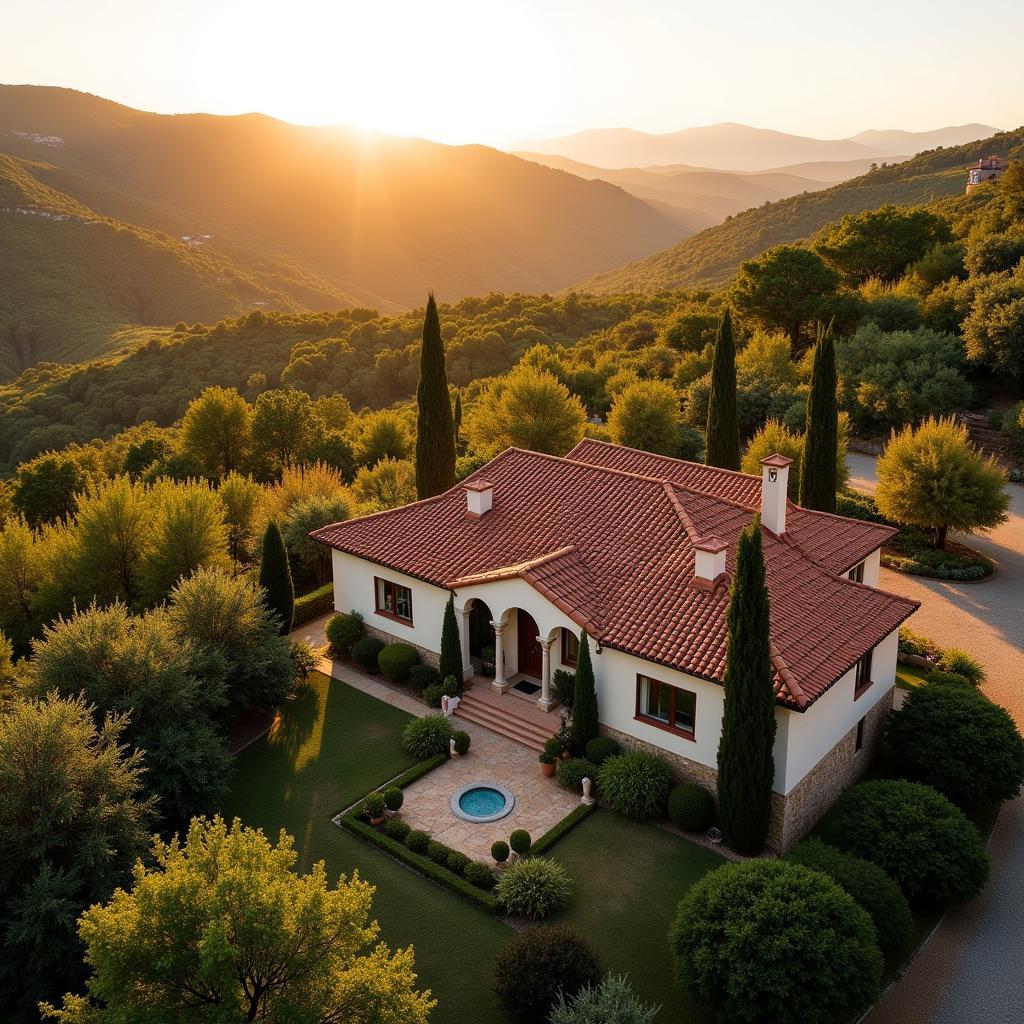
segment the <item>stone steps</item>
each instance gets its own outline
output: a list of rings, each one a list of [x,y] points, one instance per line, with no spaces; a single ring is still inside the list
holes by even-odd
[[[455,717],[460,717],[502,735],[538,752],[542,751],[545,743],[556,731],[557,721],[553,722],[550,729],[520,717],[494,704],[474,697],[471,691],[467,691],[462,697],[455,711]],[[507,697],[503,700],[516,701],[517,697]]]

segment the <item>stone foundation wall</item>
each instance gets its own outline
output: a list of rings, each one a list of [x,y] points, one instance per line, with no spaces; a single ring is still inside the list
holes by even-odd
[[[844,788],[857,779],[878,752],[883,738],[885,721],[892,707],[891,691],[868,714],[865,720],[862,750],[855,753],[856,727],[850,730],[840,741],[811,771],[787,797],[773,791],[772,807],[767,844],[771,850],[784,853],[803,837],[832,804]],[[625,747],[644,750],[667,760],[673,767],[677,782],[696,782],[716,796],[717,770],[620,731],[601,725],[599,730]]]
[[[365,632],[367,636],[375,637],[385,644],[402,643],[413,647],[418,652],[421,662],[435,667],[439,667],[439,654],[411,643],[405,638],[388,633],[372,625],[364,624]]]

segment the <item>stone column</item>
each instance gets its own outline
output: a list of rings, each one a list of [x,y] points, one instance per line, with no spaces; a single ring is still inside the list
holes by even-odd
[[[503,639],[503,632],[505,625],[504,621],[491,621],[495,636],[495,676],[492,682],[492,688],[501,694],[507,692],[509,685],[505,677]]]
[[[550,653],[553,642],[552,638],[544,639],[538,636],[537,641],[542,650],[542,683],[541,696],[538,701],[538,707],[546,713],[554,707],[555,702],[551,695],[551,664]]]
[[[471,607],[455,608],[458,617],[463,667],[463,678],[467,679],[473,675],[473,670],[470,652],[469,623]]]

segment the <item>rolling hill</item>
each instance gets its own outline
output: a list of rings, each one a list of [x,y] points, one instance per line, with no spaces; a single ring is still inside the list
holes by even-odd
[[[446,146],[421,140],[371,136],[341,129],[300,127],[262,116],[153,115],[69,89],[0,85],[0,154],[8,156],[3,207],[34,204],[52,212],[69,203],[85,209],[63,221],[38,214],[0,213],[0,250],[17,277],[0,276],[0,333],[12,336],[0,374],[42,359],[79,359],[97,354],[113,326],[219,318],[244,309],[267,306],[316,310],[359,304],[389,310],[417,305],[430,288],[446,299],[493,291],[553,292],[582,277],[656,251],[682,237],[678,219],[609,183],[582,179],[482,146]],[[157,294],[137,309],[132,274]],[[42,200],[25,199],[26,175]],[[84,239],[101,239],[97,250]]]
[[[916,205],[964,193],[966,166],[991,153],[1019,155],[1024,143],[1024,127],[976,142],[924,153],[902,163],[884,167],[820,191],[798,195],[746,211],[686,239],[670,249],[613,271],[592,276],[575,286],[576,290],[600,295],[633,292],[645,292],[722,283],[732,277],[742,262],[775,245],[800,241],[847,214],[861,212],[887,204]]]
[[[722,123],[661,134],[651,134],[626,128],[588,130],[564,137],[522,144],[515,149],[539,154],[556,155],[604,168],[646,167],[681,163],[722,170],[755,171],[781,168],[796,163],[851,161],[875,161],[900,159],[896,154],[915,153],[930,148],[963,144],[993,135],[998,129],[977,124],[943,128],[928,132],[888,131],[865,131],[850,139],[825,140],[732,123]]]

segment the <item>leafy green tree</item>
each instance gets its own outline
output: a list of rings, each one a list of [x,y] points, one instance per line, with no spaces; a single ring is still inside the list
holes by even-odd
[[[242,467],[250,452],[252,443],[252,409],[235,388],[208,387],[189,404],[182,421],[181,442],[183,451],[210,479],[218,479]]]
[[[303,460],[322,429],[322,423],[315,414],[312,400],[307,393],[292,388],[267,391],[260,395],[255,404],[252,422],[252,435],[255,446],[264,456],[272,459],[279,468]]]
[[[909,209],[887,204],[875,210],[844,216],[838,224],[825,229],[816,240],[815,249],[848,283],[857,286],[873,278],[888,282],[899,279],[910,264],[919,260],[936,245],[951,242],[953,237],[949,223],[941,216],[922,208]]]
[[[1024,379],[1024,266],[1019,266],[1011,275],[994,277],[986,281],[976,289],[969,312],[963,322],[963,334],[968,356],[974,361],[981,363],[997,373],[1010,375],[1018,380]]]
[[[618,444],[671,456],[678,454],[680,430],[682,425],[679,396],[673,386],[660,380],[639,380],[623,388],[613,402],[607,424],[613,441]]]
[[[259,581],[264,594],[267,607],[274,618],[282,635],[286,635],[290,632],[294,615],[294,587],[286,548],[279,526],[275,520],[270,520],[263,537]]]
[[[86,488],[91,476],[78,458],[68,452],[48,452],[18,466],[15,474],[12,500],[15,510],[23,515],[28,524],[33,527],[72,516],[77,508],[77,494]]]
[[[992,528],[1005,520],[1009,501],[1005,486],[1006,474],[992,457],[987,458],[971,443],[966,426],[951,419],[930,418],[916,428],[907,427],[891,436],[876,466],[878,481],[876,501],[879,512],[894,522],[922,527],[932,531],[936,548],[944,550],[948,529],[968,532]]]
[[[282,531],[291,561],[313,576],[318,583],[323,584],[330,578],[331,562],[331,550],[323,544],[312,539],[309,534],[313,531],[333,523],[341,522],[351,518],[353,511],[353,502],[348,492],[340,491],[331,496],[313,495],[292,505]]]
[[[383,459],[404,460],[411,454],[411,443],[412,425],[404,417],[394,410],[378,410],[366,414],[360,418],[357,431],[356,457],[359,465],[371,468]]]
[[[42,546],[33,532],[22,519],[11,519],[0,526],[0,628],[22,647],[26,646],[36,620],[37,610],[37,593],[49,573]]]
[[[263,489],[251,477],[232,472],[225,477],[217,491],[224,508],[224,520],[227,530],[227,549],[232,562],[236,565],[248,559],[252,552],[254,524]]]
[[[814,252],[801,246],[781,245],[767,250],[755,259],[743,262],[733,287],[732,300],[739,314],[767,331],[785,330],[794,349],[799,349],[808,325],[829,318],[831,304],[836,299],[840,277]]]
[[[136,864],[131,891],[117,890],[108,903],[93,905],[83,916],[80,927],[91,971],[85,996],[65,995],[62,1008],[46,1007],[46,1015],[64,1024],[90,1024],[197,1019],[293,1024],[297,1022],[372,1021],[376,1024],[425,1024],[435,1003],[427,993],[416,991],[413,948],[394,952],[378,941],[379,927],[370,917],[374,888],[354,874],[330,888],[322,860],[307,875],[296,874],[294,842],[283,830],[273,846],[262,832],[217,819],[194,821],[184,842],[154,840],[153,867]]]
[[[1009,162],[998,184],[999,193],[1003,198],[1003,216],[1007,219],[1012,221],[1024,219],[1024,161],[1018,157]]]
[[[727,308],[720,323],[715,346],[711,375],[711,382],[706,431],[706,464],[737,471],[740,466],[740,449],[736,399],[736,369],[730,310]]]
[[[778,420],[770,419],[751,439],[746,447],[740,467],[742,472],[760,476],[762,471],[761,460],[777,453],[792,459],[794,464],[790,467],[788,483],[788,497],[795,502],[799,495],[801,465],[804,449],[804,436],[791,431]]]
[[[0,983],[3,987],[6,1020],[27,1024],[38,1019],[37,1001],[57,996],[66,986],[78,984],[82,975],[80,946],[74,929],[78,914],[122,884],[134,860],[145,849],[152,808],[141,795],[141,754],[128,752],[122,744],[123,720],[107,719],[98,727],[84,698],[63,699],[53,694],[38,700],[16,700],[0,710]]]
[[[418,415],[416,437],[416,472],[417,494],[420,499],[433,496],[451,488],[455,482],[455,432],[445,366],[444,347],[435,300],[432,292],[428,297],[423,328],[420,365],[420,376],[416,394]]]
[[[162,600],[176,583],[202,566],[227,568],[231,562],[228,556],[228,533],[223,502],[208,484],[195,481],[176,483],[164,480],[155,485],[151,492],[153,515],[150,527],[152,537],[141,570],[143,593],[149,604]]]
[[[461,390],[456,390],[453,415],[453,428],[456,446],[457,450],[459,444],[463,413],[462,406],[462,399]]]
[[[54,692],[71,699],[81,693],[91,706],[98,728],[109,714],[122,717],[125,742],[144,752],[143,790],[157,798],[156,808],[166,825],[176,828],[194,814],[212,810],[225,795],[232,761],[210,718],[226,703],[222,681],[197,675],[195,652],[174,634],[166,612],[158,609],[143,616],[132,616],[121,602],[102,608],[93,605],[44,627],[41,638],[34,643],[27,684],[37,696]]]
[[[571,723],[571,743],[573,751],[579,757],[585,756],[587,743],[599,735],[599,714],[589,642],[589,636],[585,628],[580,635]]]
[[[13,644],[5,634],[0,630],[0,709],[1,711],[7,702],[20,695],[20,685],[17,671],[14,661],[14,651]]]
[[[177,585],[170,595],[169,613],[172,626],[179,639],[191,642],[206,658],[205,673],[223,679],[226,697],[232,707],[274,707],[288,695],[294,680],[294,668],[289,640],[279,634],[278,626],[265,607],[261,589],[249,579],[234,577],[216,568],[202,568]]]
[[[510,446],[551,454],[563,455],[582,439],[586,413],[578,397],[570,393],[567,387],[551,374],[526,365],[519,365],[505,377],[490,383],[474,402],[466,418],[466,434],[470,449],[479,453],[494,454]]]
[[[377,509],[390,509],[416,501],[415,476],[415,466],[408,460],[400,460],[384,457],[370,468],[364,466],[358,472],[352,486],[352,492],[359,501],[366,503]]]
[[[836,392],[837,380],[834,345],[831,330],[821,332],[814,352],[811,385],[806,414],[806,437],[800,476],[800,505],[810,509],[832,513],[836,511],[837,471],[837,449],[839,433],[838,409]]]
[[[727,616],[728,632],[727,662],[723,680],[725,695],[721,736],[718,751],[718,800],[725,839],[732,848],[742,854],[755,855],[763,849],[768,836],[774,776],[773,748],[776,730],[768,598],[760,521],[757,517],[752,524],[740,533]]]
[[[461,683],[463,676],[463,663],[460,634],[455,612],[453,596],[449,596],[444,612],[440,642],[440,654],[439,671],[441,679],[444,680],[451,676]]]
[[[678,979],[719,1021],[770,1021],[774,1024],[826,1024],[854,1018],[878,996],[884,965],[870,917],[850,896],[826,875],[783,860],[757,860],[721,866],[698,881],[681,901],[668,936]],[[777,955],[786,950],[787,970],[777,970]]]

